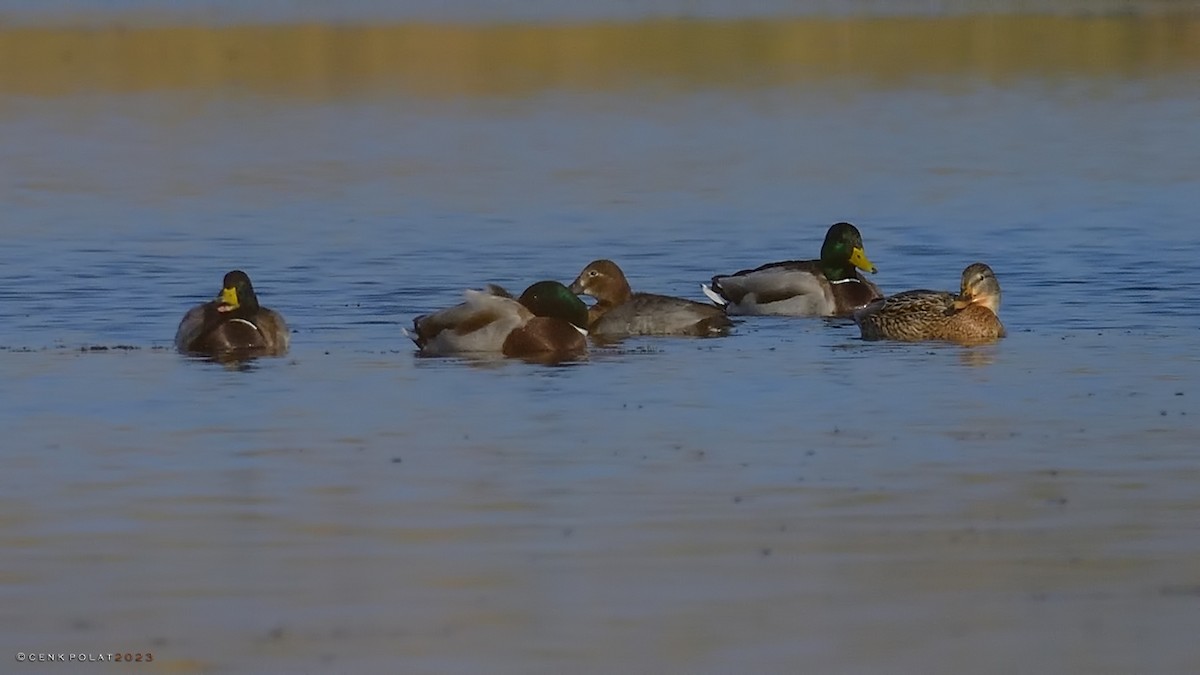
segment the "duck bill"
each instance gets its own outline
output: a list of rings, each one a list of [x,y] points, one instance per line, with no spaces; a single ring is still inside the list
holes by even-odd
[[[849,262],[855,267],[861,270],[874,274],[877,272],[875,265],[868,259],[862,247],[853,247]]]
[[[235,288],[224,288],[218,298],[221,304],[218,308],[218,311],[225,312],[233,311],[239,307],[239,302],[237,292]]]
[[[581,278],[577,278],[570,284],[569,288],[570,292],[576,295],[580,295],[585,293],[584,283],[583,285]]]

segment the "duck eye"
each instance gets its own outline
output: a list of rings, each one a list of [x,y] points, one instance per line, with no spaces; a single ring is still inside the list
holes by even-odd
[[[591,270],[588,275],[590,277],[595,277],[599,275],[598,271],[596,270]]]

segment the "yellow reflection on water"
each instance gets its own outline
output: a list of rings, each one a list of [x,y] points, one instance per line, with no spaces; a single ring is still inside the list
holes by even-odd
[[[887,84],[925,75],[976,75],[987,79],[1068,74],[1096,75],[1145,75],[1200,67],[1200,18],[1183,16],[1074,17],[1054,16],[963,16],[940,18],[819,18],[712,21],[672,20],[566,25],[439,25],[417,24],[363,25],[322,24],[100,28],[38,26],[0,27],[0,92],[49,96],[87,90],[121,93],[174,89],[243,88],[257,92],[296,96],[325,97],[374,92],[435,96],[524,95],[551,88],[602,90],[644,85],[678,87],[730,87],[775,85],[834,77],[860,77]]]

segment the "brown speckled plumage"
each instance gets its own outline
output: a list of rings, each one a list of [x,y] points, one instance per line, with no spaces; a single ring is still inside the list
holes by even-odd
[[[947,341],[965,344],[978,344],[994,341],[1005,336],[1005,329],[997,315],[1001,294],[999,284],[989,266],[975,262],[964,270],[959,293],[923,290],[904,291],[873,303],[854,314],[863,338],[869,340],[885,339],[907,341]]]

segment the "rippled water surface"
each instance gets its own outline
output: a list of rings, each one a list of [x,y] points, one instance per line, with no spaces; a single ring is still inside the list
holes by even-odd
[[[953,14],[762,16],[682,20],[617,16],[621,21],[413,23],[391,15],[336,23],[154,21],[120,28],[35,17],[0,28],[0,411],[5,468],[0,479],[0,646],[15,653],[152,652],[156,661],[138,672],[449,672],[1192,673],[1200,661],[1200,413],[1199,130],[1200,19],[1182,2],[1171,12]],[[617,259],[637,289],[701,298],[698,285],[714,273],[818,253],[826,227],[840,219],[858,223],[884,291],[955,287],[966,263],[988,261],[1002,282],[1008,339],[984,348],[863,343],[845,322],[750,317],[725,339],[634,339],[560,367],[416,357],[401,331],[416,315],[455,303],[465,287],[572,278],[593,257]],[[290,355],[232,367],[177,356],[169,345],[183,311],[217,292],[224,271],[249,270],[263,303],[284,313],[294,330]]]

